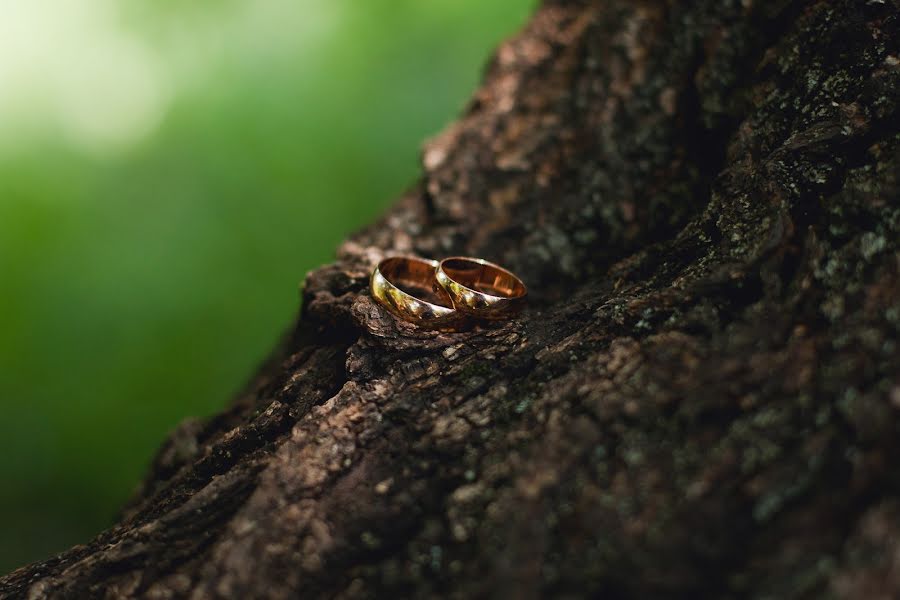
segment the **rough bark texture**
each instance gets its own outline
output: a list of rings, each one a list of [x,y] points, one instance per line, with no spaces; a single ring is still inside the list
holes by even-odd
[[[308,275],[298,327],[253,386],[224,413],[208,422],[187,422],[166,442],[143,489],[115,528],[55,558],[20,569],[0,580],[0,596],[37,598],[552,597],[894,598],[900,596],[900,115],[900,4],[896,0],[660,1],[546,2],[519,36],[502,45],[464,116],[424,147],[422,180],[381,222],[342,245],[336,262]],[[431,334],[397,322],[368,298],[367,278],[377,258],[398,253],[479,255],[508,265],[531,286],[530,308],[514,322],[457,334]]]

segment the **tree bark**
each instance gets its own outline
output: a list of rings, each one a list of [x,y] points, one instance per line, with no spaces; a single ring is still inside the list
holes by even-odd
[[[43,598],[547,597],[900,598],[900,140],[900,2],[893,0],[666,1],[545,1],[521,34],[501,46],[463,117],[424,146],[422,180],[379,222],[341,245],[336,262],[308,274],[298,325],[246,392],[215,419],[185,422],[164,444],[142,490],[115,526],[88,543],[0,578],[0,597]],[[393,253],[482,256],[510,267],[530,285],[530,306],[514,321],[460,333],[430,333],[397,321],[370,300],[366,284],[375,261]]]

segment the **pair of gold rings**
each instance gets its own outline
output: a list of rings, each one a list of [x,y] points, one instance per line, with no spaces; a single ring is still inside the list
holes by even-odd
[[[480,258],[453,257],[438,261],[414,257],[397,256],[384,259],[376,266],[370,281],[371,293],[375,299],[397,317],[420,326],[435,329],[452,329],[460,327],[466,320],[477,319],[497,320],[510,317],[520,310],[524,303],[527,292],[524,283],[508,270]]]

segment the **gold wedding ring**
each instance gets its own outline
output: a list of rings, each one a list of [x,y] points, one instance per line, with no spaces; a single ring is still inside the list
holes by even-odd
[[[392,313],[402,319],[425,327],[437,329],[451,327],[459,318],[447,291],[437,284],[435,277],[438,261],[413,257],[390,257],[379,262],[371,276],[370,287],[373,297]]]
[[[523,282],[508,270],[480,258],[460,257],[452,257],[441,260],[436,270],[435,277],[439,285],[448,292],[454,307],[459,311],[468,315],[486,319],[501,319],[518,312],[524,304],[527,291]]]
[[[507,318],[517,313],[524,304],[527,292],[524,283],[508,270],[482,259],[466,257],[453,257],[438,261],[414,257],[397,256],[384,259],[376,266],[370,281],[371,293],[375,299],[397,317],[424,327],[435,329],[458,329],[466,318],[493,320]]]

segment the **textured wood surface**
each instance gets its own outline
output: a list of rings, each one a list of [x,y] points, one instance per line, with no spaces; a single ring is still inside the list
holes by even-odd
[[[84,545],[0,578],[0,597],[53,598],[539,597],[900,598],[900,54],[900,2],[884,1],[546,1],[521,33],[500,47],[462,118],[424,146],[422,179],[381,221],[342,244],[334,263],[308,274],[299,323],[251,387],[223,413],[207,422],[186,422],[165,443],[146,482],[117,525]],[[396,321],[368,298],[367,279],[374,262],[390,253],[478,255],[513,268],[530,286],[530,306],[516,321],[457,334],[426,333]]]

